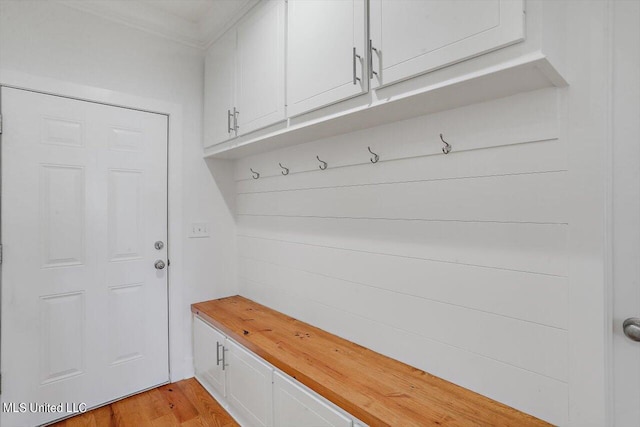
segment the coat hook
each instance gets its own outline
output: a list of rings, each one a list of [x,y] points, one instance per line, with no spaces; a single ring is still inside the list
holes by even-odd
[[[324,161],[319,158],[319,156],[316,156],[317,160],[322,163],[319,167],[321,170],[325,170],[326,169],[328,165],[327,162]]]
[[[282,175],[286,175],[285,176],[289,174],[289,168],[284,167],[280,162],[279,165],[283,170],[282,172],[281,170]]]
[[[443,136],[441,132],[440,137],[441,141],[444,143],[444,147],[442,147],[442,151],[444,154],[448,154],[451,152],[452,148],[452,146],[443,139]]]
[[[370,158],[371,163],[377,163],[379,160],[379,155],[373,152],[370,147],[367,147],[369,152],[375,156],[372,158]]]
[[[251,168],[250,169],[253,174],[253,179],[258,179],[260,177],[260,173],[259,173],[255,171]]]

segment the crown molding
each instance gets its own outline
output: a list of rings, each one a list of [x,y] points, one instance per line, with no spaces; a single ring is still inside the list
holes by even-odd
[[[206,45],[201,35],[201,29],[200,25],[171,14],[142,2],[130,1],[76,0],[57,0],[57,2],[71,8],[96,15],[115,22],[129,26],[154,35],[163,37],[188,46],[203,49]]]
[[[239,7],[225,15],[220,13],[220,11],[213,8],[203,17],[199,23],[201,31],[201,39],[203,47],[207,48],[218,39],[232,27],[250,10],[261,1],[259,0],[244,0]]]

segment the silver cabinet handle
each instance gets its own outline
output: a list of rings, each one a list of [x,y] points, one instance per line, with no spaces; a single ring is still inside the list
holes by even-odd
[[[627,318],[623,323],[623,330],[625,335],[629,338],[634,341],[640,341],[640,318]]]
[[[358,81],[362,80],[356,75],[357,71],[356,63],[356,59],[361,59],[361,56],[356,53],[356,47],[353,47],[353,85],[356,85]]]
[[[216,366],[219,366],[221,360],[220,355],[220,348],[224,346],[218,342],[216,342],[217,347],[216,348]]]
[[[378,73],[373,70],[373,52],[377,52],[375,53],[378,54],[378,50],[372,45],[372,41],[370,38],[369,43],[369,79],[372,80],[374,75],[378,76]]]
[[[228,110],[228,116],[227,114],[228,124],[228,133],[230,134],[233,129],[232,130],[231,123],[231,119],[232,115],[231,110]]]
[[[236,108],[235,106],[233,111],[234,123],[234,129],[237,137],[238,128],[239,130],[238,119],[239,111],[236,110]]]
[[[226,347],[222,346],[222,370],[225,370],[225,367],[229,365],[226,364],[226,359],[225,354],[228,350]]]
[[[161,270],[165,268],[165,262],[161,260],[156,260],[154,264],[154,267],[159,270]]]

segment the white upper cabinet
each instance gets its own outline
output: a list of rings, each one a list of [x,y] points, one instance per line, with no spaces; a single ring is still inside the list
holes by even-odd
[[[372,69],[377,74],[373,76],[372,83],[373,87],[389,84],[470,58],[524,39],[524,5],[522,0],[370,0],[370,35],[373,49],[371,53]]]
[[[236,136],[233,126],[234,89],[236,37],[234,31],[229,31],[208,50],[205,63],[204,123],[204,144],[205,148],[224,142]]]
[[[368,91],[369,83],[366,73],[366,6],[364,0],[288,0],[287,63],[287,105],[289,116],[294,116]]]
[[[237,25],[237,50],[236,61],[237,125],[238,134],[243,134],[273,124],[286,118],[285,112],[285,0],[270,0],[260,3]]]

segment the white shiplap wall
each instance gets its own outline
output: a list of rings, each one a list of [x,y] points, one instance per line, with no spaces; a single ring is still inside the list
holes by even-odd
[[[373,349],[556,424],[566,423],[568,410],[567,363],[568,267],[567,144],[558,137],[559,94],[552,88],[412,119],[242,159],[236,165],[240,294]],[[440,132],[454,146],[451,155],[441,153]],[[370,164],[368,146],[382,158],[377,164]],[[316,155],[330,164],[327,170],[319,170]],[[291,169],[291,174],[283,177],[278,162]],[[259,180],[251,179],[250,167],[262,174]]]

